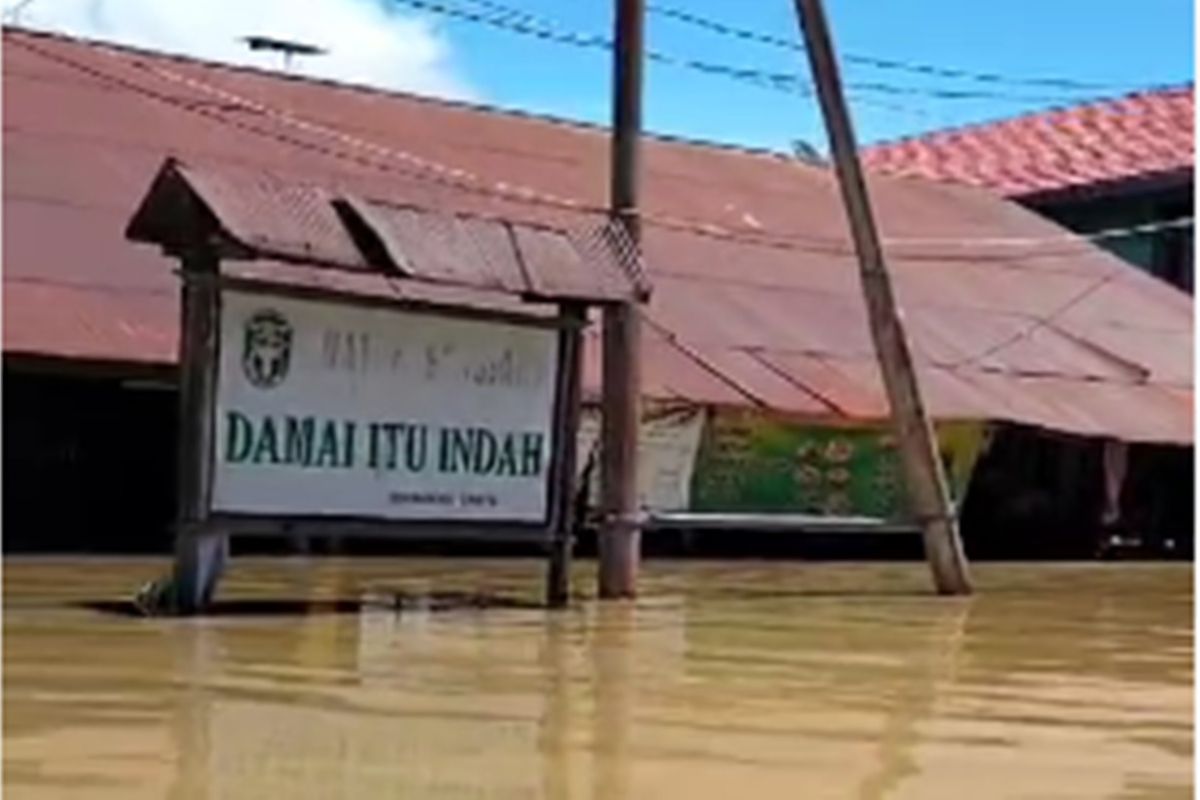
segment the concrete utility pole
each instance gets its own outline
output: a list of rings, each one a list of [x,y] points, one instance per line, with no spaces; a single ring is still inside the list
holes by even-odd
[[[635,596],[640,556],[640,531],[637,483],[637,445],[640,417],[640,314],[635,302],[606,306],[603,318],[603,358],[601,476],[603,522],[598,539],[599,557],[599,596],[606,599]],[[644,0],[616,0],[613,75],[613,124],[611,154],[610,213],[622,225],[635,247],[640,247],[640,224],[638,206],[638,181],[640,161],[644,11]]]
[[[870,328],[890,405],[911,504],[922,527],[925,549],[939,594],[970,594],[971,588],[969,573],[932,427],[925,410],[913,362],[881,248],[858,155],[853,128],[843,96],[839,72],[821,0],[796,0],[797,15],[815,82],[860,267],[861,282]]]

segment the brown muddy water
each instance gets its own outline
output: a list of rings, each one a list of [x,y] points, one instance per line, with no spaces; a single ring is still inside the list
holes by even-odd
[[[200,620],[147,620],[90,610],[79,603],[120,599],[163,567],[153,560],[9,560],[4,564],[4,789],[6,798],[696,798],[1190,798],[1193,742],[1192,588],[1191,565],[978,565],[979,595],[967,600],[931,598],[923,566],[726,563],[649,563],[638,603],[601,606],[582,599],[571,610],[382,608],[335,614],[324,600],[463,589],[512,599],[535,597],[542,574],[536,562],[435,560],[236,560],[221,597],[245,601],[306,599],[312,613],[281,615],[272,607]],[[590,591],[592,574],[584,567],[578,585]]]

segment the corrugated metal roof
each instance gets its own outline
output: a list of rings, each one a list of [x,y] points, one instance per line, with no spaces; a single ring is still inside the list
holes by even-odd
[[[174,358],[178,288],[169,264],[158,252],[123,241],[125,224],[166,156],[277,175],[399,207],[414,207],[570,230],[589,216],[553,203],[526,202],[477,188],[505,180],[602,207],[607,190],[607,133],[596,128],[141,53],[8,29],[4,34],[4,350],[164,363]],[[856,270],[834,178],[828,171],[780,156],[650,138],[644,157],[645,261],[656,290],[646,310],[644,392],[651,398],[756,406],[832,422],[880,418],[886,410],[867,330]],[[1192,441],[1192,300],[1091,245],[1069,242],[1016,250],[971,245],[889,245],[889,259],[931,411],[940,418],[988,418],[1132,440]],[[968,187],[874,176],[870,185],[884,238],[1056,237],[1063,229],[1017,206]],[[398,291],[375,277],[330,270],[321,280],[353,281],[359,290]],[[427,284],[420,291],[460,296],[480,304],[503,302],[493,293]],[[599,382],[595,331],[587,339],[586,379],[592,392]],[[681,229],[659,220],[664,214],[722,228],[720,235]],[[413,158],[456,166],[473,180],[420,166]],[[490,261],[480,268],[500,282],[512,264]],[[212,88],[262,107],[214,97]],[[246,269],[287,269],[257,261]]]
[[[863,157],[868,168],[884,173],[986,187],[1015,198],[1164,177],[1182,178],[1190,183],[1194,159],[1194,88],[1187,86],[1150,91],[961,128],[934,132],[865,148]]]
[[[204,241],[227,260],[273,259],[316,267],[333,267],[359,272],[380,272],[398,279],[508,294],[535,301],[553,302],[571,300],[593,303],[638,300],[649,295],[640,267],[624,265],[634,252],[624,240],[623,229],[602,217],[589,225],[613,238],[614,248],[576,247],[575,243],[598,235],[592,231],[576,235],[549,227],[421,209],[362,198],[348,190],[287,180],[263,172],[188,164],[169,158],[160,170],[125,232],[131,240],[159,245],[172,254]]]
[[[244,169],[190,167],[173,161],[165,165],[156,178],[156,183],[183,182],[179,189],[193,192],[215,217],[216,223],[236,241],[252,251],[279,257],[365,270],[370,267],[337,214],[333,202],[337,196],[323,186],[285,181],[264,172]],[[156,221],[164,230],[146,233],[162,241],[177,235],[182,219],[175,217]]]
[[[648,296],[649,288],[638,265],[624,258],[633,251],[618,244],[610,249],[590,245],[591,240],[607,234],[619,243],[625,236],[622,228],[613,225],[603,216],[578,219],[570,229],[466,215],[435,212],[373,200],[362,201],[349,194],[347,201],[380,237],[393,263],[408,277],[427,282],[465,286],[548,300],[624,301]]]

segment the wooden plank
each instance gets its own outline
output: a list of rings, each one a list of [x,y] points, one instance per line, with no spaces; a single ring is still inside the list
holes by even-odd
[[[486,543],[547,544],[551,537],[546,523],[533,523],[526,525],[463,521],[393,521],[380,519],[336,517],[322,518],[289,516],[214,514],[209,517],[209,525],[233,535],[289,538],[294,536],[320,538],[333,537],[373,539],[386,538],[411,541],[452,541]]]
[[[334,302],[338,305],[413,312],[458,319],[501,322],[536,328],[556,328],[562,324],[560,319],[549,312],[537,313],[548,306],[531,301],[529,313],[500,309],[491,309],[467,305],[452,305],[414,298],[375,296],[324,287],[306,286],[274,282],[262,279],[223,275],[215,279],[219,288],[269,296],[302,300]]]
[[[646,531],[674,530],[751,531],[803,534],[875,535],[880,534],[912,535],[921,533],[920,527],[915,524],[870,517],[833,517],[794,513],[736,513],[714,512],[649,512],[643,526]]]

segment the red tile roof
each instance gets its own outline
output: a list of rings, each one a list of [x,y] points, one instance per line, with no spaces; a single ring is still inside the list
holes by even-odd
[[[514,199],[515,185],[603,207],[608,186],[608,134],[604,129],[6,29],[3,35],[4,353],[161,364],[175,361],[179,283],[159,250],[124,240],[125,227],[167,155],[344,188],[367,199],[550,225],[577,223],[579,210]],[[929,406],[937,418],[1007,420],[1084,434],[1154,441],[1190,441],[1192,437],[1192,300],[1186,295],[1065,232],[1034,212],[970,187],[876,177],[871,190]],[[645,311],[644,392],[649,398],[753,406],[832,423],[880,418],[886,410],[836,182],[830,171],[791,158],[649,137],[644,154],[645,261],[655,292]],[[668,216],[724,229],[728,236],[680,228]],[[991,247],[980,237],[1029,238],[1033,246]],[[595,338],[590,332],[588,382],[596,387]],[[958,245],[913,244],[915,238],[953,239]]]
[[[923,178],[987,188],[1016,199],[1084,189],[1100,190],[1135,181],[1179,180],[1190,183],[1194,160],[1194,87],[1188,86],[1132,94],[1128,96],[933,133],[868,147],[862,152],[866,166],[878,174]]]

